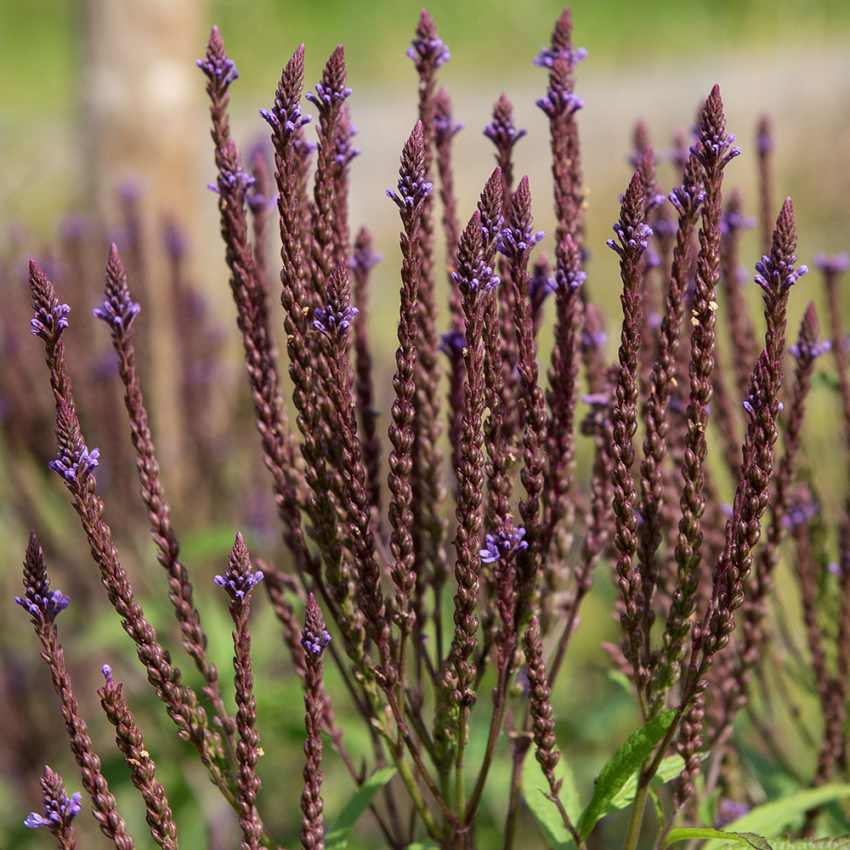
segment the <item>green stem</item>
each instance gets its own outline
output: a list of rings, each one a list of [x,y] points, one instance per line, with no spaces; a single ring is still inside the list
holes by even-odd
[[[642,766],[631,814],[624,850],[636,850],[642,824],[646,802],[648,795],[650,782],[654,773]]]

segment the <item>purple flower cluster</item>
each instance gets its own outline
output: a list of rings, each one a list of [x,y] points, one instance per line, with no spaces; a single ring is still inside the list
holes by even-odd
[[[316,308],[314,314],[313,327],[320,332],[331,336],[344,334],[350,326],[352,320],[359,312],[357,308],[350,306],[346,306],[340,309],[331,304],[324,308]]]
[[[760,262],[756,263],[755,267],[758,273],[754,276],[754,280],[765,292],[780,292],[790,289],[800,277],[808,273],[808,267],[804,265],[794,268],[796,256],[791,255],[787,262],[782,260],[775,263],[770,257],[765,255]]]
[[[499,561],[506,562],[516,556],[517,553],[528,548],[528,543],[523,539],[526,533],[524,528],[514,528],[509,522],[508,525],[492,534],[487,534],[485,538],[485,548],[480,550],[481,562],[489,564]]]
[[[449,61],[451,56],[448,46],[434,32],[434,37],[427,37],[422,33],[411,41],[412,46],[406,50],[407,55],[415,64],[418,72],[423,67],[429,67],[435,70]]]
[[[550,89],[544,97],[537,100],[536,105],[551,119],[558,115],[571,115],[578,111],[584,107],[584,101],[573,92],[566,90],[555,91],[554,89]]]
[[[92,315],[96,318],[101,319],[111,326],[129,328],[134,318],[141,310],[140,304],[131,300],[126,290],[121,299],[105,299],[101,307],[93,308]]]
[[[799,361],[809,361],[814,360],[833,348],[830,340],[824,340],[818,343],[809,344],[801,340],[796,344],[792,344],[789,348],[789,353]]]
[[[500,284],[500,277],[496,274],[492,268],[479,261],[474,268],[469,270],[469,275],[465,274],[459,271],[452,273],[451,278],[454,284],[467,286],[471,292],[476,292],[487,293]]]
[[[236,569],[230,568],[226,571],[225,576],[219,575],[214,576],[215,583],[226,591],[233,600],[244,601],[246,596],[264,577],[263,571],[250,572],[244,573]]]
[[[69,446],[64,447],[57,459],[48,463],[48,467],[59,474],[68,482],[78,482],[83,483],[99,465],[99,449],[95,448],[89,451],[83,443],[79,449],[73,449]]]
[[[56,338],[68,325],[67,317],[71,308],[66,304],[60,304],[56,300],[52,307],[37,309],[31,322],[31,334],[38,336],[47,342]]]
[[[35,618],[45,623],[53,623],[58,613],[67,608],[70,602],[69,597],[64,595],[60,590],[50,591],[46,588],[42,594],[35,592],[40,588],[28,588],[24,597],[15,596],[15,602],[25,609]]]
[[[572,68],[576,66],[588,56],[588,49],[582,47],[573,49],[554,49],[547,46],[543,46],[539,55],[532,60],[533,64],[538,67],[544,67],[550,69],[554,67],[556,59],[561,58]]]
[[[568,291],[575,292],[586,281],[587,277],[586,273],[580,269],[576,268],[569,268],[563,269],[559,267],[556,271],[555,277],[553,283],[553,291]],[[603,345],[606,337],[605,334],[600,332]]]
[[[45,796],[45,811],[43,816],[35,812],[30,813],[24,822],[25,826],[31,829],[45,827],[60,830],[67,827],[81,810],[81,792],[73,792],[70,798],[63,794],[56,799]]]
[[[232,82],[239,78],[239,73],[233,61],[224,52],[218,28],[214,26],[211,41],[211,48],[203,59],[196,60],[196,64],[210,80],[215,82],[220,90],[226,90]],[[216,49],[221,44],[221,50]]]
[[[427,195],[433,191],[433,183],[425,181],[424,175],[418,173],[414,174],[402,173],[398,182],[398,193],[388,188],[385,194],[402,210],[411,210],[421,202]]]
[[[301,645],[312,655],[319,655],[328,646],[331,641],[331,637],[327,630],[323,630],[317,634],[306,628],[302,631]]]
[[[821,253],[817,254],[814,258],[814,263],[817,268],[826,274],[839,274],[847,271],[850,266],[850,256],[845,252],[841,252],[832,256]]]
[[[529,254],[535,245],[542,241],[545,235],[543,231],[532,233],[529,227],[517,228],[509,227],[503,229],[501,241],[498,247],[498,251],[510,259]]]
[[[607,245],[622,257],[625,250],[633,250],[639,245],[641,249],[646,250],[648,246],[648,241],[653,233],[653,229],[643,222],[639,222],[635,225],[625,225],[620,221],[613,225],[613,229],[619,240],[619,246],[614,239],[607,240]]]
[[[305,95],[306,99],[315,105],[321,110],[329,110],[334,107],[341,105],[352,93],[352,89],[348,87],[344,86],[327,85],[320,82],[316,84],[316,92],[307,92]]]
[[[260,109],[259,114],[275,131],[282,130],[283,137],[290,137],[303,127],[312,121],[312,115],[308,113],[304,115],[299,101],[284,105],[280,98],[276,98],[272,110]]]

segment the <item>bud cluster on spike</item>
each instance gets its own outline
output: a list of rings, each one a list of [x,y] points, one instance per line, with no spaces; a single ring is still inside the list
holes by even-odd
[[[619,240],[620,244],[611,238],[607,243],[621,258],[628,254],[642,253],[648,246],[648,240],[653,234],[652,229],[643,221],[644,213],[644,201],[639,176],[636,172],[623,201],[620,220],[613,225],[613,229]]]
[[[316,105],[323,116],[338,108],[353,94],[351,88],[345,86],[345,65],[343,48],[340,44],[331,56],[325,68],[321,82],[316,84],[316,92],[307,92],[305,96],[307,100]]]
[[[561,59],[574,68],[577,65],[588,56],[588,50],[582,47],[573,49],[567,49],[555,50],[546,46],[542,46],[540,54],[531,61],[535,66],[553,69],[556,59]]]
[[[237,533],[237,537],[228,562],[228,568],[224,575],[216,575],[214,579],[215,583],[226,591],[234,602],[244,602],[251,592],[254,586],[262,580],[264,575],[261,570],[253,571],[248,553],[241,534]]]
[[[94,308],[92,312],[94,317],[104,320],[107,324],[120,328],[128,329],[142,308],[138,303],[131,300],[127,284],[127,275],[115,244],[110,245],[110,254],[106,274],[106,297],[101,307]]]
[[[305,626],[302,632],[301,645],[313,656],[320,656],[332,640],[327,630],[319,607],[312,592],[309,597],[305,613]]]
[[[587,280],[587,275],[580,267],[580,253],[571,236],[567,234],[563,243],[558,249],[559,259],[553,283],[553,290],[575,292]]]
[[[755,266],[758,273],[754,278],[755,282],[767,293],[776,297],[794,285],[798,279],[808,272],[808,268],[804,265],[794,268],[797,257],[793,252],[796,246],[796,235],[794,215],[790,199],[787,198],[782,208],[773,237],[773,244],[770,256],[765,255]]]
[[[415,64],[417,71],[421,74],[425,72],[433,72],[451,59],[450,50],[437,35],[436,27],[433,20],[427,11],[423,10],[416,32],[416,37],[411,41],[412,47],[407,49],[407,55]]]
[[[219,93],[226,91],[231,83],[240,76],[234,62],[226,54],[223,41],[218,28],[214,26],[208,44],[207,52],[204,59],[196,60],[196,64],[204,73]]]
[[[488,292],[498,285],[500,280],[498,275],[494,273],[493,269],[485,264],[482,255],[482,238],[481,215],[477,210],[461,237],[458,258],[457,271],[451,274],[452,281],[460,288],[462,293],[476,294]]]
[[[500,561],[504,563],[515,557],[517,553],[528,548],[528,543],[524,540],[525,534],[525,528],[515,528],[509,521],[506,526],[500,529],[493,534],[487,534],[485,538],[485,548],[480,550],[481,561],[488,564]]]
[[[405,144],[402,154],[399,180],[397,185],[398,194],[391,189],[386,190],[387,196],[404,212],[412,211],[433,189],[433,184],[425,180],[425,163],[423,130],[421,121],[419,121]]]
[[[71,308],[66,304],[60,304],[54,293],[52,285],[36,263],[30,261],[30,274],[33,302],[34,316],[30,323],[31,327],[31,333],[48,343],[55,343],[68,326],[67,316]]]
[[[734,145],[736,135],[725,133],[725,119],[719,88],[716,84],[706,102],[705,108],[701,113],[699,127],[699,142],[690,149],[694,156],[707,168],[718,166],[722,168],[735,157],[741,154],[740,148]]]
[[[95,448],[89,451],[83,440],[75,414],[62,399],[57,406],[57,459],[48,463],[48,467],[63,477],[70,484],[77,483],[83,485],[99,464],[99,450]]]
[[[81,811],[81,792],[74,792],[69,799],[67,793],[60,777],[46,765],[41,783],[43,794],[44,812],[43,816],[35,812],[30,813],[24,822],[25,826],[31,829],[45,827],[57,834],[61,834],[67,831],[72,821]]]
[[[313,120],[310,114],[303,115],[300,100],[302,91],[304,48],[303,43],[297,49],[283,70],[280,84],[277,90],[272,110],[261,109],[260,114],[269,124],[278,136],[285,140],[289,139],[296,135],[301,128]]]
[[[537,100],[536,104],[550,119],[562,115],[571,115],[584,107],[584,100],[563,86],[550,86],[546,96]],[[556,71],[562,63],[558,62],[556,66]]]
[[[509,226],[503,229],[498,251],[514,263],[526,263],[533,247],[545,237],[544,231],[532,232],[531,200],[528,183],[528,178],[524,175],[515,194],[510,209],[510,219]]]
[[[314,312],[313,328],[327,335],[339,337],[343,336],[350,326],[352,319],[359,313],[358,309],[350,305],[348,275],[344,264],[340,263],[332,274],[328,284],[328,302],[326,307],[316,308]]]
[[[347,167],[355,157],[359,156],[362,152],[361,148],[351,144],[351,140],[358,132],[357,126],[349,122],[344,111],[339,130],[334,139],[334,161],[343,169]]]
[[[494,107],[492,122],[485,127],[483,134],[493,142],[500,151],[509,150],[523,137],[527,134],[527,130],[518,128],[513,124],[512,107],[504,92]]]

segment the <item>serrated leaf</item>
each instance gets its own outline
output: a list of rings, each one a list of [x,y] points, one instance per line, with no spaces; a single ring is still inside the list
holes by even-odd
[[[835,801],[850,798],[850,784],[834,784],[812,789],[807,789],[757,807],[728,825],[730,831],[743,832],[752,832],[772,838],[786,831],[797,823],[809,809]],[[718,841],[711,841],[703,850],[717,850],[723,845]]]
[[[850,850],[850,835],[846,835],[835,838],[817,839],[802,839],[796,840],[778,839],[772,840],[772,846],[773,850]]]
[[[345,850],[351,833],[358,820],[367,809],[378,792],[390,781],[397,771],[396,767],[387,767],[378,771],[368,778],[355,792],[343,808],[325,840],[325,850]]]
[[[528,757],[523,768],[522,789],[525,801],[540,826],[548,845],[555,850],[575,850],[576,846],[555,803],[545,796],[550,793],[550,786],[537,761]],[[578,816],[581,808],[581,803],[572,772],[565,759],[561,758],[555,768],[556,778],[562,780],[560,799],[573,823]]]
[[[579,819],[578,830],[582,841],[586,840],[597,822],[605,813],[611,801],[651,754],[656,746],[662,739],[674,720],[676,712],[672,710],[659,715],[629,737],[602,769],[596,783],[593,796]]]
[[[724,831],[711,828],[680,828],[671,830],[664,846],[666,847],[673,843],[680,841],[698,839],[721,839],[728,844],[735,844],[744,843],[758,850],[773,850],[767,840],[758,834],[746,832],[741,833]]]
[[[681,774],[685,766],[685,761],[681,756],[675,755],[664,759],[661,763],[657,772],[650,782],[650,790],[659,787],[673,780]],[[625,808],[633,802],[637,788],[638,777],[635,772],[627,781],[617,794],[611,800],[604,814],[607,814]]]

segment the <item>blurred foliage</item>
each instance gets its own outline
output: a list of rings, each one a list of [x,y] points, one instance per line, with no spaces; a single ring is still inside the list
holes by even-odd
[[[224,31],[231,54],[238,57],[246,90],[265,91],[297,44],[307,43],[307,80],[317,76],[325,59],[339,42],[345,44],[350,77],[360,81],[391,85],[398,70],[398,52],[411,36],[421,5],[427,5],[453,55],[452,75],[469,78],[528,72],[528,58],[540,50],[541,37],[565,5],[559,0],[434,0],[426,4],[404,0],[320,0],[308,3],[297,0],[210,0],[204,13],[205,30],[214,22]],[[850,4],[843,0],[662,0],[576,0],[571,5],[576,25],[576,43],[591,50],[595,62],[613,65],[705,56],[721,51],[756,52],[767,46],[791,49],[803,42],[834,42],[850,34]],[[80,82],[80,40],[84,26],[81,0],[0,0],[0,106],[31,106],[67,112],[74,105]],[[199,56],[205,35],[199,34]]]

